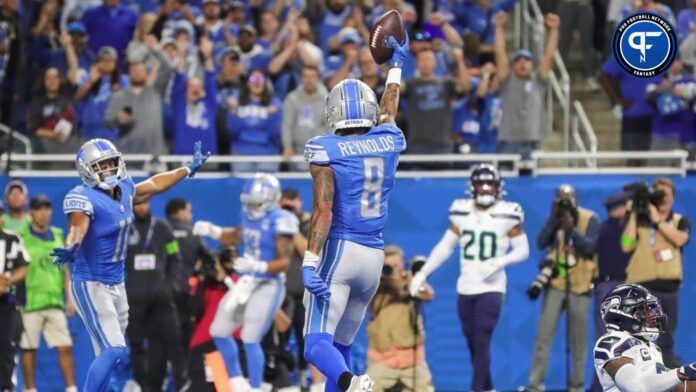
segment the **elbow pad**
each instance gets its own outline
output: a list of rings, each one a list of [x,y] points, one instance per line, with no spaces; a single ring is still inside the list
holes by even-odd
[[[633,364],[629,363],[621,367],[617,372],[614,378],[616,384],[622,392],[660,392],[669,391],[675,387],[680,383],[676,369],[671,371],[659,374],[646,374],[642,372]]]

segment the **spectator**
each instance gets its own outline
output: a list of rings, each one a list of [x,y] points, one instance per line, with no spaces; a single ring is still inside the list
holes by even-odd
[[[120,58],[126,59],[126,49],[133,36],[134,31],[137,23],[138,17],[135,11],[129,7],[121,5],[121,0],[104,0],[103,5],[87,9],[82,17],[82,21],[84,24],[89,37],[89,45],[92,51],[96,53],[104,46],[110,46],[115,48]]]
[[[550,215],[537,238],[538,247],[548,252],[546,256],[555,271],[549,286],[545,288],[544,298],[534,346],[528,391],[533,392],[544,391],[543,385],[547,370],[549,356],[557,329],[557,323],[563,311],[567,311],[569,344],[572,352],[572,370],[568,377],[568,392],[584,392],[585,368],[587,352],[587,328],[589,312],[589,294],[596,268],[594,255],[600,228],[600,222],[594,211],[577,206],[577,196],[572,186],[565,184],[557,188]],[[531,297],[536,297],[528,291]],[[566,290],[568,283],[570,287]]]
[[[216,125],[217,151],[226,153],[230,151],[231,145],[230,135],[227,131],[227,118],[231,105],[239,101],[239,94],[242,83],[242,77],[245,71],[240,62],[239,53],[231,47],[227,47],[218,55],[219,71],[216,79],[217,87],[217,110],[215,123]]]
[[[270,54],[272,58],[268,64],[268,72],[273,82],[275,96],[279,99],[284,100],[288,93],[290,87],[298,84],[300,78],[295,76],[301,72],[295,67],[299,67],[304,63],[305,59],[312,61],[307,55],[300,52],[298,44],[299,40],[299,30],[295,24],[299,15],[296,11],[292,10],[289,14],[288,22],[284,26],[283,31],[279,33],[283,35],[282,39],[279,38],[272,47]]]
[[[95,56],[93,52],[91,52],[87,44],[88,38],[86,34],[86,30],[82,22],[71,22],[67,27],[67,32],[70,37],[70,46],[65,48],[66,56],[66,64],[63,68],[62,64],[59,68],[67,70],[67,57],[70,53],[71,49],[77,58],[78,67],[76,77],[76,84],[81,82],[87,79],[91,66],[95,60]]]
[[[691,76],[687,76],[684,72],[683,62],[677,57],[665,76],[660,77],[655,82],[648,85],[646,89],[647,100],[654,105],[655,114],[652,119],[652,133],[651,150],[673,150],[681,148],[683,135],[693,135],[696,130],[696,116],[689,103],[694,97],[696,90],[696,80]]]
[[[480,78],[471,76],[470,79],[471,86],[469,91],[452,102],[452,136],[455,142],[456,150],[461,153],[468,153],[477,151],[480,138],[480,133],[479,108],[477,96],[478,87],[480,83]]]
[[[623,250],[631,255],[626,271],[627,275],[626,283],[640,283],[657,296],[669,320],[666,332],[662,333],[656,343],[661,348],[665,367],[670,368],[680,367],[680,361],[674,351],[674,335],[677,325],[679,294],[683,278],[683,269],[682,252],[690,237],[690,219],[673,211],[676,189],[670,178],[660,178],[653,183],[653,189],[663,192],[664,196],[655,204],[648,203],[647,211],[639,211],[633,203],[629,202],[628,209],[630,213],[621,240]]]
[[[153,13],[145,13],[141,15],[135,30],[133,38],[128,45],[126,51],[126,59],[128,63],[139,62],[144,62],[149,69],[156,66],[158,60],[151,51],[153,37],[148,38],[148,35],[152,33],[153,26],[156,20],[156,15]]]
[[[2,218],[0,218],[0,239],[3,243],[0,248],[4,249],[2,257],[5,261],[0,272],[0,332],[0,380],[0,391],[15,391],[13,381],[17,341],[21,331],[21,317],[17,307],[15,296],[15,285],[23,281],[27,272],[27,266],[30,260],[20,236],[13,232],[2,229],[3,225]],[[0,211],[2,207],[0,202]]]
[[[319,70],[321,75],[323,75],[325,67],[323,53],[319,47],[315,44],[316,40],[316,36],[310,23],[308,18],[301,16],[297,18],[296,25],[298,30],[299,38],[297,49],[300,57],[305,65],[310,64],[308,65],[314,64]]]
[[[326,57],[330,52],[329,41],[335,37],[343,27],[345,21],[352,15],[352,6],[349,5],[347,0],[328,0],[326,3],[326,8],[319,21],[316,27],[318,35],[318,44]]]
[[[436,58],[433,50],[423,50],[417,53],[417,67],[420,75],[416,78],[406,80],[401,84],[402,93],[408,105],[408,130],[407,134],[408,152],[418,154],[446,154],[453,153],[454,149],[452,130],[452,111],[450,103],[455,95],[468,93],[471,87],[468,69],[465,64],[462,50],[458,48],[454,51],[458,69],[458,79],[442,78],[435,75]]]
[[[111,129],[118,129],[119,137],[119,150],[125,153],[147,153],[161,156],[167,152],[165,144],[162,123],[162,102],[171,74],[171,66],[161,49],[150,48],[159,60],[159,65],[149,73],[145,64],[141,62],[131,63],[129,69],[130,87],[118,91],[113,94],[109,103],[105,117],[105,125]]]
[[[644,151],[649,149],[652,132],[652,117],[654,113],[653,107],[648,103],[645,92],[649,84],[659,82],[659,78],[647,78],[635,77],[625,72],[619,65],[614,58],[610,57],[603,65],[599,79],[601,85],[613,106],[612,110],[615,116],[621,119],[621,149],[625,151]]]
[[[403,391],[418,392],[434,392],[431,374],[425,359],[425,333],[419,302],[430,302],[434,297],[434,289],[426,283],[422,285],[417,299],[410,297],[408,290],[412,272],[403,270],[405,262],[402,248],[393,245],[385,247],[385,260],[379,287],[370,305],[371,319],[367,326],[368,340],[368,364],[367,373],[375,383],[374,392],[381,392],[395,388]]]
[[[62,2],[63,4],[61,12],[61,19],[60,24],[61,28],[66,26],[72,22],[81,20],[86,10],[91,8],[96,7],[102,4],[103,0],[63,0]]]
[[[408,57],[404,63],[402,78],[406,79],[415,77],[417,69],[416,62],[418,55],[421,51],[431,50],[435,53],[436,63],[434,73],[436,76],[443,77],[447,75],[448,66],[443,54],[436,48],[432,34],[427,31],[419,30],[414,33],[410,46],[410,51],[412,55]]]
[[[184,353],[180,344],[181,340],[179,325],[173,300],[173,293],[178,292],[178,271],[181,267],[178,244],[169,226],[165,221],[152,217],[150,209],[150,202],[146,202],[132,207],[135,218],[128,242],[126,262],[128,304],[130,308],[127,333],[131,349],[131,361],[133,369],[133,377],[143,390],[161,391],[167,371],[167,361],[171,363],[175,384],[175,390],[183,389],[187,382]]]
[[[268,64],[271,59],[269,54],[265,52],[262,46],[257,41],[257,34],[255,28],[247,25],[241,28],[240,30],[237,49],[240,55],[240,61],[246,70],[257,69],[261,70],[265,73],[268,68]]]
[[[37,20],[30,30],[30,34],[27,41],[27,56],[29,68],[28,76],[30,76],[29,83],[32,84],[43,69],[53,66],[57,66],[55,60],[58,55],[62,56],[62,48],[60,47],[59,10],[60,5],[58,0],[49,0],[42,3],[40,9]]]
[[[187,77],[184,61],[180,61],[178,70],[175,74],[171,100],[174,114],[174,138],[173,153],[181,155],[192,154],[195,141],[201,141],[203,151],[209,151],[213,154],[217,154],[217,144],[215,126],[215,117],[217,109],[217,88],[215,79],[216,75],[212,56],[213,44],[207,37],[203,37],[200,42],[200,50],[204,63],[204,80],[194,77]],[[184,46],[179,46],[179,55],[182,59],[186,54]]]
[[[76,313],[69,296],[69,275],[67,267],[61,268],[52,264],[50,254],[55,247],[64,247],[63,230],[50,225],[52,214],[51,202],[46,195],[38,195],[33,197],[30,204],[31,224],[25,226],[19,233],[23,239],[28,255],[34,262],[29,264],[25,280],[26,296],[26,303],[22,311],[23,331],[20,342],[22,353],[22,367],[25,391],[36,391],[35,376],[37,353],[42,332],[48,348],[57,348],[60,369],[66,386],[65,392],[78,392],[75,384],[71,337],[66,316],[71,317]]]
[[[19,128],[23,123],[24,104],[21,100],[24,95],[25,45],[26,47],[25,31],[19,11],[21,4],[21,0],[3,0],[0,6],[0,121],[12,128]]]
[[[674,26],[676,26],[676,18],[673,9],[681,10],[682,6],[677,1],[671,0],[658,3],[653,0],[639,0],[627,3],[619,14],[619,20],[623,20],[629,16],[638,12],[648,12],[657,14],[665,18]]]
[[[509,12],[518,0],[504,0],[495,2],[491,0],[476,0],[470,3],[464,2],[455,2],[452,10],[456,17],[454,22],[461,32],[465,32],[476,35],[479,39],[480,45],[479,51],[480,55],[479,59],[480,63],[485,63],[494,60],[494,41],[495,25],[492,17],[499,11]]]
[[[292,188],[287,188],[283,190],[280,204],[283,209],[288,210],[295,214],[299,221],[299,233],[294,238],[295,251],[291,259],[289,268],[286,273],[286,298],[294,303],[294,312],[290,314],[292,327],[297,345],[300,386],[304,388],[308,388],[308,364],[304,356],[304,333],[303,335],[305,312],[303,304],[304,287],[301,274],[302,259],[307,246],[307,237],[309,233],[309,229],[311,214],[304,211],[302,200],[298,191]],[[324,376],[314,367],[309,365],[312,378],[312,384],[310,388],[310,392],[324,391]]]
[[[187,348],[193,332],[193,327],[192,323],[194,316],[191,311],[188,298],[189,292],[189,279],[194,273],[195,265],[201,261],[207,262],[214,261],[201,237],[192,234],[192,208],[190,202],[185,199],[172,199],[167,202],[166,208],[167,220],[172,229],[172,233],[179,246],[179,253],[181,258],[182,266],[179,270],[178,282],[179,290],[173,293],[181,326],[183,346]]]
[[[343,80],[350,78],[356,78],[359,74],[359,70],[357,66],[357,62],[359,49],[362,44],[362,39],[356,30],[352,28],[344,28],[338,35],[340,43],[340,53],[333,54],[326,59],[326,73],[330,76],[327,81],[327,86],[331,88]]]
[[[504,103],[497,147],[499,153],[521,154],[523,159],[529,159],[532,151],[539,148],[542,137],[547,134],[547,123],[545,100],[549,76],[553,66],[553,57],[558,45],[560,20],[557,15],[547,14],[545,20],[546,24],[549,29],[545,52],[539,63],[538,69],[535,73],[531,52],[522,48],[515,53],[511,68],[505,48],[505,39],[504,26],[507,20],[507,13],[501,11],[495,15],[495,43],[496,75],[501,85],[501,98]]]
[[[596,248],[598,264],[598,277],[595,284],[593,313],[596,338],[607,332],[601,316],[601,304],[607,294],[617,286],[625,282],[626,274],[625,270],[631,256],[624,253],[621,248],[621,236],[624,230],[626,207],[629,195],[625,192],[621,192],[607,198],[604,202],[609,217],[602,222]],[[593,383],[590,392],[603,392],[603,388],[595,374]]]
[[[201,35],[205,35],[212,41],[214,58],[217,58],[225,48],[236,44],[236,40],[235,36],[238,34],[236,25],[231,24],[221,19],[221,6],[219,0],[202,0],[202,15],[197,20],[196,25]]]
[[[75,86],[63,79],[58,69],[54,68],[49,68],[43,72],[41,80],[35,89],[35,93],[30,105],[28,116],[28,127],[31,133],[40,140],[42,152],[55,154],[64,153],[74,154],[81,143],[81,139],[78,135],[75,128],[75,118],[72,103],[72,98],[74,94]]]
[[[694,35],[694,27],[696,27],[696,0],[689,0],[687,3],[689,8],[679,11],[677,18],[677,25],[675,26],[677,30],[677,34],[680,44],[684,46],[686,38]],[[684,50],[682,46],[682,53]]]
[[[560,41],[559,46],[562,57],[568,63],[570,58],[569,53],[573,39],[575,29],[579,33],[582,50],[582,69],[585,79],[585,89],[588,91],[594,91],[599,90],[599,86],[595,77],[596,68],[595,64],[596,54],[594,50],[593,39],[593,32],[595,20],[595,16],[593,6],[591,0],[560,0],[557,11],[561,21]]]
[[[323,134],[328,128],[324,111],[325,100],[328,94],[327,90],[321,82],[318,69],[314,66],[303,66],[301,77],[301,85],[287,96],[283,105],[282,134],[283,155],[284,161],[289,163],[292,156],[302,152],[307,141],[313,137]],[[297,162],[292,165],[295,170],[306,170],[309,166],[304,162]]]
[[[115,49],[107,46],[100,49],[95,62],[90,68],[89,77],[78,89],[75,95],[75,100],[81,105],[79,118],[80,130],[84,139],[103,138],[114,142],[118,141],[118,130],[108,128],[104,120],[111,97],[116,92],[127,88],[129,84],[128,78],[120,72],[118,65],[118,56]]]
[[[498,134],[502,116],[503,103],[499,93],[500,85],[499,80],[496,75],[496,66],[492,63],[486,63],[481,68],[481,81],[478,86],[477,95],[479,107],[479,121],[480,135],[479,144],[477,148],[477,153],[495,153]]]
[[[235,0],[231,1],[227,1],[228,4],[226,22],[230,24],[231,29],[237,33],[243,26],[247,25],[247,11],[244,3],[240,1]]]
[[[368,47],[364,47],[359,50],[358,59],[358,63],[360,74],[360,80],[366,84],[375,92],[378,101],[379,103],[386,87],[386,79],[381,74],[379,65],[374,62]]]
[[[232,141],[232,154],[237,155],[279,155],[281,148],[281,135],[282,103],[274,97],[270,82],[263,71],[258,69],[252,69],[240,92],[239,102],[232,102],[228,119],[228,128]],[[237,162],[232,165],[235,172],[275,172],[278,168],[278,163],[267,163]]]
[[[3,217],[3,228],[15,231],[19,231],[31,223],[31,216],[27,212],[29,197],[27,186],[21,180],[13,179],[6,185],[4,194],[5,198],[5,201],[8,211]]]
[[[261,13],[260,20],[260,28],[261,32],[256,42],[260,45],[270,54],[274,53],[282,38],[282,35],[280,30],[281,24],[277,15],[272,10],[266,10]]]

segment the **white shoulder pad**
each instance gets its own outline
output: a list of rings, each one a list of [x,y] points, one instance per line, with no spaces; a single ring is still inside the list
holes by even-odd
[[[450,207],[449,212],[450,217],[459,216],[463,216],[468,215],[473,212],[473,203],[471,199],[455,199]]]
[[[297,217],[293,214],[289,212],[284,210],[280,210],[281,213],[278,215],[275,221],[275,228],[276,234],[283,235],[289,235],[293,236],[299,232],[299,221]]]
[[[491,216],[497,218],[506,219],[515,221],[519,224],[523,223],[524,219],[524,212],[520,204],[514,202],[501,200],[497,202],[490,212]]]

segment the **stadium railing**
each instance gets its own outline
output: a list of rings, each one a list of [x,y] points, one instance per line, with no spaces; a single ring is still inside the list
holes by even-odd
[[[684,150],[664,151],[573,151],[553,152],[537,150],[533,152],[530,160],[522,161],[520,156],[515,154],[460,154],[428,155],[406,154],[401,157],[397,174],[398,178],[445,177],[464,177],[469,175],[471,166],[476,163],[485,162],[492,163],[501,168],[501,174],[505,177],[515,177],[528,174],[535,176],[569,174],[667,174],[685,176],[689,170],[696,170],[696,164],[687,160],[689,154]],[[0,168],[12,177],[57,177],[76,176],[74,165],[75,156],[71,154],[12,154],[12,161],[8,170],[7,153],[0,156]],[[234,163],[276,163],[281,164],[284,159],[280,156],[212,156],[196,177],[201,178],[246,177],[254,174],[233,172],[224,166]],[[168,155],[156,157],[149,154],[125,154],[124,158],[128,165],[129,173],[137,177],[144,176],[186,163],[191,159],[189,155]],[[279,178],[309,178],[309,174],[305,168],[294,167],[292,171],[283,171],[276,173]],[[303,156],[294,156],[289,163],[303,163]],[[583,122],[580,116],[578,123]]]

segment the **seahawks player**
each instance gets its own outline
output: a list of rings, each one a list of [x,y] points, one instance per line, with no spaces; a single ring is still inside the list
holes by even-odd
[[[132,205],[145,202],[155,195],[165,191],[187,177],[192,177],[209,156],[201,154],[200,142],[195,143],[193,161],[182,168],[156,175],[136,185],[128,174],[121,154],[110,141],[103,139],[93,139],[83,144],[77,153],[76,168],[84,184],[74,188],[65,196],[63,208],[69,219],[69,232],[66,242],[67,248],[54,248],[52,255],[56,264],[72,263],[71,298],[90,335],[96,356],[88,371],[84,392],[103,391],[107,388],[111,372],[124,354],[125,348],[124,335],[128,319],[128,306],[124,284],[124,263],[128,242],[129,228],[133,220]]]
[[[456,199],[451,205],[449,215],[451,224],[440,241],[432,251],[424,267],[414,276],[410,285],[411,296],[416,296],[428,276],[448,259],[458,243],[461,247],[460,260],[460,276],[457,283],[458,301],[458,313],[471,355],[473,371],[471,390],[476,392],[494,390],[490,373],[490,341],[501,310],[507,281],[504,268],[508,265],[524,261],[529,255],[528,239],[522,227],[524,214],[519,204],[501,200],[503,184],[497,169],[489,164],[480,164],[473,169],[469,183],[470,199]]]
[[[373,383],[367,375],[357,376],[350,372],[350,355],[351,347],[368,305],[377,289],[384,260],[382,231],[386,222],[388,198],[394,183],[399,154],[406,149],[404,134],[395,125],[402,65],[408,55],[408,35],[401,45],[392,36],[388,39],[395,51],[390,60],[385,90],[378,109],[376,95],[366,84],[354,79],[344,80],[334,87],[327,98],[326,117],[333,130],[334,135],[326,134],[309,140],[305,148],[305,158],[310,164],[310,170],[313,180],[313,206],[307,250],[303,258],[302,276],[306,289],[304,298],[305,312],[305,359],[327,376],[326,391],[372,391]]]
[[[683,383],[686,391],[686,380],[696,380],[696,363],[670,370],[665,368],[660,348],[654,342],[666,328],[667,316],[663,313],[659,300],[645,288],[636,284],[624,284],[618,286],[608,293],[601,305],[601,315],[608,332],[599,338],[594,348],[594,366],[601,384],[605,392],[655,392],[670,391]]]
[[[226,244],[235,244],[242,240],[244,247],[243,257],[234,260],[234,269],[244,276],[231,287],[222,300],[210,328],[210,333],[218,350],[224,358],[233,392],[260,391],[264,371],[265,359],[260,342],[269,329],[274,316],[280,307],[285,296],[285,272],[289,266],[294,249],[293,238],[299,231],[299,221],[295,215],[279,207],[281,193],[279,181],[273,175],[260,173],[245,182],[240,198],[243,211],[241,228],[221,228],[209,222],[199,221],[194,225],[193,234],[213,237]],[[242,324],[241,338],[245,348],[249,382],[242,376],[236,343],[231,337],[233,331]]]

